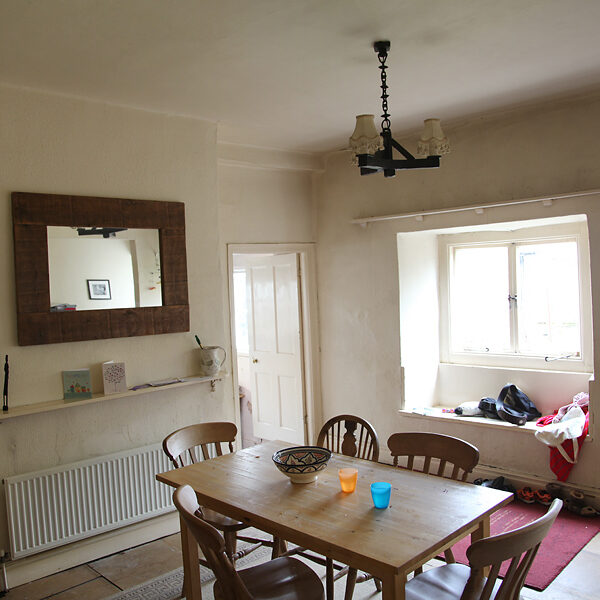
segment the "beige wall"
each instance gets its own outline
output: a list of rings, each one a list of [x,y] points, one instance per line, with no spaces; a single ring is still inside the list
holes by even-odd
[[[111,359],[126,362],[128,385],[198,372],[193,333],[198,333],[204,341],[228,347],[228,338],[225,334],[226,305],[223,292],[218,230],[216,128],[214,124],[66,98],[0,87],[0,226],[4,235],[0,236],[0,353],[10,356],[10,402],[12,406],[62,398],[61,370],[90,367],[94,390],[101,391],[101,363]],[[10,195],[11,191],[22,191],[180,201],[185,202],[191,333],[174,334],[25,347],[17,346]],[[191,422],[235,418],[230,378],[224,379],[212,394],[208,383],[106,402],[11,420],[0,425],[0,473],[5,477],[157,442],[174,429]],[[0,510],[0,547],[7,547],[5,512]]]
[[[316,241],[312,193],[312,177],[310,172],[287,169],[276,169],[260,163],[262,157],[259,149],[247,148],[248,158],[255,158],[258,164],[245,166],[234,166],[227,164],[220,164],[218,170],[219,177],[220,237],[223,245],[230,243],[275,243],[312,242]]]
[[[397,223],[360,228],[348,222],[354,217],[503,200],[600,187],[599,157],[600,99],[589,99],[536,112],[511,113],[491,119],[474,119],[451,131],[453,150],[439,171],[405,172],[390,180],[378,175],[361,178],[345,153],[330,155],[325,174],[314,176],[307,170],[263,168],[217,163],[216,126],[204,122],[0,87],[0,224],[5,230],[0,242],[0,308],[4,317],[0,329],[0,352],[11,356],[11,405],[61,398],[61,370],[90,366],[94,389],[101,389],[100,363],[112,359],[126,362],[128,384],[197,371],[193,333],[198,333],[203,341],[230,349],[227,297],[226,243],[318,242],[318,276],[323,407],[324,418],[343,411],[364,415],[373,421],[384,443],[391,432],[416,428],[444,430],[431,422],[399,417],[402,383],[399,326]],[[17,347],[10,200],[11,190],[184,201],[186,208],[191,333],[29,347]],[[188,422],[236,418],[230,376],[212,393],[203,385],[17,419],[0,425],[0,472],[4,475],[26,472],[160,441],[166,433]],[[459,425],[449,431],[475,442],[482,450],[482,461],[524,472],[537,471],[548,476],[546,448],[520,433],[496,436]],[[563,210],[580,210],[589,216],[594,295],[600,299],[600,213],[588,200],[566,208],[552,205],[543,216],[559,215]],[[594,430],[595,440],[588,444],[572,480],[600,488],[600,464],[594,460],[600,432]],[[440,217],[422,226],[443,227],[453,223],[451,218]],[[0,516],[0,546],[7,547],[5,520]],[[493,218],[508,220],[516,218],[511,209],[500,210]],[[595,323],[600,322],[600,310],[594,306]],[[599,329],[595,328],[596,348],[600,348]],[[593,403],[600,396],[592,387]]]
[[[286,154],[286,168],[279,168],[273,159],[277,159],[276,153],[252,148],[237,147],[236,165],[224,160],[219,162],[219,193],[221,250],[223,264],[227,265],[227,244],[244,244],[246,253],[252,251],[252,244],[273,244],[314,243],[316,234],[312,177],[311,171],[305,168],[304,155]],[[308,379],[308,403],[307,410],[309,423],[320,414],[320,402],[318,390],[318,340],[312,339],[312,362],[306,374]],[[311,291],[309,314],[314,314],[315,331],[311,334],[318,339],[317,323],[314,265],[310,260],[306,266],[311,272],[305,272]],[[247,357],[241,357],[239,385],[244,385],[244,366],[247,362]],[[224,269],[223,279],[224,295],[227,295],[228,277]],[[248,422],[248,415],[240,420],[241,427]],[[247,161],[244,165],[238,162],[243,156]],[[229,337],[231,332],[227,321],[226,326]],[[243,436],[248,438],[248,427]],[[277,248],[271,247],[269,252],[274,252]],[[227,152],[231,153],[231,147],[226,147]]]
[[[349,222],[353,218],[516,199],[581,190],[600,188],[600,150],[596,142],[600,133],[600,100],[595,97],[536,110],[525,110],[488,118],[475,118],[447,131],[451,138],[452,154],[443,158],[440,170],[399,172],[395,178],[386,179],[381,174],[361,177],[346,153],[330,154],[325,172],[316,178],[318,225],[318,282],[320,315],[322,391],[324,418],[344,411],[362,415],[373,421],[384,445],[391,432],[416,429],[438,431],[459,435],[480,447],[483,462],[524,474],[538,474],[550,480],[547,448],[533,438],[522,433],[491,433],[488,427],[447,426],[435,421],[399,415],[403,386],[399,312],[397,232],[404,231],[526,219],[560,215],[572,212],[589,215],[595,323],[600,322],[600,251],[598,233],[600,227],[599,196],[588,200],[556,202],[550,207],[490,209],[478,216],[474,212],[425,218],[421,223],[414,220],[381,223],[362,228]],[[600,488],[600,466],[597,459],[600,432],[597,424],[593,429],[594,441],[587,444],[580,463],[576,466],[571,479],[576,484]],[[593,406],[599,406],[600,394],[591,387]],[[600,348],[597,324],[594,330],[595,348]],[[399,139],[410,148],[414,148],[414,140]],[[416,357],[408,356],[405,364],[414,363]],[[595,367],[600,366],[597,349]],[[433,384],[427,380],[424,389]]]

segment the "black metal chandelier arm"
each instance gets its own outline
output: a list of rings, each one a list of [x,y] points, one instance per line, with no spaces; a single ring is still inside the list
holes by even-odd
[[[391,145],[407,159],[410,160],[417,160],[414,156],[399,143],[390,136],[390,141]]]
[[[393,159],[382,158],[375,155],[361,154],[363,155],[357,155],[358,165],[361,169],[361,174],[364,175],[374,173],[380,171],[392,171],[409,169],[428,168],[432,168],[439,167],[440,163],[440,156],[431,156],[419,159],[415,158],[411,160]]]

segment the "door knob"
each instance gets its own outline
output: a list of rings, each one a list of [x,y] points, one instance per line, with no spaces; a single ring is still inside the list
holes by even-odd
[[[259,362],[258,359],[254,358],[252,362],[254,363],[258,363]]]

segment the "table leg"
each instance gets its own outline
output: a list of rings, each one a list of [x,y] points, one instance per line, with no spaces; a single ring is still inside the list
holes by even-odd
[[[474,531],[471,535],[471,544],[483,538],[490,536],[490,517],[488,516],[481,520],[479,524],[478,529]],[[490,569],[489,567],[484,567],[483,573],[486,578],[489,575]]]
[[[184,575],[183,594],[187,600],[202,600],[201,584],[200,579],[199,564],[198,545],[195,539],[189,530],[184,520],[180,516],[180,523],[182,552]]]
[[[471,544],[478,540],[490,536],[490,517],[488,516],[482,519],[479,523],[478,529],[474,531],[471,535]]]
[[[405,595],[406,573],[394,573],[394,574],[384,577],[382,581],[382,600],[405,600]]]

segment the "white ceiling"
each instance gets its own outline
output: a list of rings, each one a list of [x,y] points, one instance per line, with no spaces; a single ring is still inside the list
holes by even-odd
[[[345,147],[357,113],[380,113],[378,61],[371,44],[377,39],[391,39],[388,75],[393,132],[416,130],[424,118],[435,116],[447,121],[496,109],[589,91],[600,87],[599,0],[0,0],[0,82],[168,113],[192,116],[219,122],[219,141],[306,151],[326,151]]]

